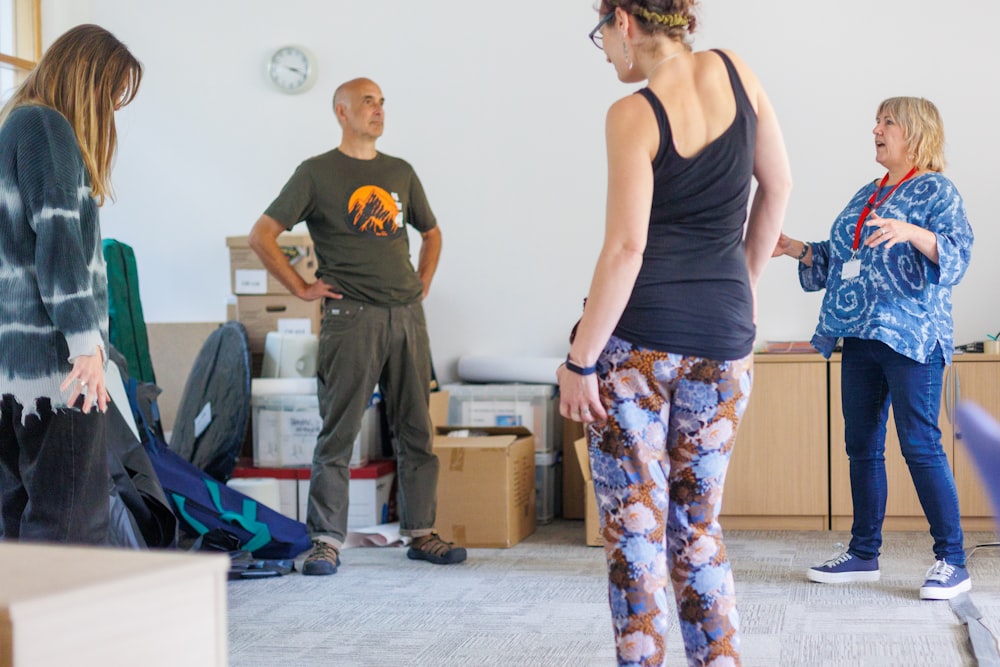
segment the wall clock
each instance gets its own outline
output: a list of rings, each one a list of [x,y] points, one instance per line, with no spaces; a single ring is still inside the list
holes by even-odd
[[[289,45],[278,49],[268,58],[267,69],[268,79],[282,92],[293,94],[305,92],[312,86],[315,81],[317,68],[315,58],[311,52],[301,46]]]

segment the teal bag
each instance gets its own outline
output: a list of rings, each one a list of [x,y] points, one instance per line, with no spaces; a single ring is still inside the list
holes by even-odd
[[[104,239],[102,247],[107,269],[110,343],[126,358],[128,376],[142,382],[156,383],[149,349],[148,337],[140,299],[138,278],[134,252],[130,246],[112,239]]]

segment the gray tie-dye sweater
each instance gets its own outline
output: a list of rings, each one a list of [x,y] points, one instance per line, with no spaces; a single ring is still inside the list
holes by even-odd
[[[60,113],[48,107],[34,105],[17,107],[0,127],[0,394],[11,394],[25,409],[25,415],[34,412],[36,398],[48,397],[54,408],[64,406],[68,395],[58,389],[78,355],[94,353],[99,347],[107,360],[108,338],[107,282],[96,203],[91,194],[90,180],[71,125]]]

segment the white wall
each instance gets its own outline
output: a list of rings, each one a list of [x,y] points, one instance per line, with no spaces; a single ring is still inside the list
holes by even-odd
[[[567,332],[579,313],[603,234],[605,167],[602,124],[608,104],[637,87],[618,84],[610,67],[585,37],[597,20],[590,0],[492,4],[449,0],[354,2],[343,0],[177,0],[168,3],[125,0],[47,0],[42,4],[45,44],[78,22],[97,22],[115,32],[146,65],[146,73],[138,99],[119,114],[120,149],[114,179],[119,200],[102,211],[104,235],[133,245],[139,261],[143,305],[148,322],[219,321],[229,292],[225,236],[245,234],[300,160],[337,145],[340,133],[330,109],[330,95],[338,83],[362,74],[376,79],[387,96],[387,128],[379,148],[411,161],[420,175],[445,236],[442,262],[426,306],[438,374],[451,380],[461,354],[559,355],[565,353]],[[963,193],[977,237],[973,265],[954,297],[957,342],[976,340],[1000,329],[995,285],[1000,281],[1000,262],[993,259],[1000,240],[991,216],[1000,208],[1000,189],[995,184],[1000,141],[994,115],[998,101],[993,44],[1000,4],[966,0],[880,0],[822,3],[782,0],[760,3],[730,0],[704,2],[695,47],[732,47],[748,61],[766,85],[782,121],[796,182],[785,230],[799,238],[822,239],[842,205],[865,180],[879,176],[870,132],[878,101],[898,94],[927,96],[942,110],[948,134],[949,175]],[[815,324],[820,296],[801,293],[791,259],[773,262],[761,283],[758,339],[808,339]],[[263,73],[268,53],[287,43],[304,44],[318,56],[318,83],[306,94],[291,97],[271,89]]]

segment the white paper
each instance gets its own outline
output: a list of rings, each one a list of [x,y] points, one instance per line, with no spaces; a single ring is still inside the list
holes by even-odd
[[[354,530],[349,530],[343,544],[343,548],[362,547],[402,546],[409,543],[411,538],[400,536],[400,523],[394,523],[382,524]]]
[[[309,334],[313,333],[311,329],[311,320],[308,318],[279,318],[277,321],[277,330],[279,333],[292,334]]]
[[[849,280],[857,277],[860,275],[861,265],[861,260],[855,259],[844,263],[842,270],[842,278],[845,280]]]
[[[264,269],[237,269],[235,272],[235,292],[238,294],[267,294],[267,271]]]

